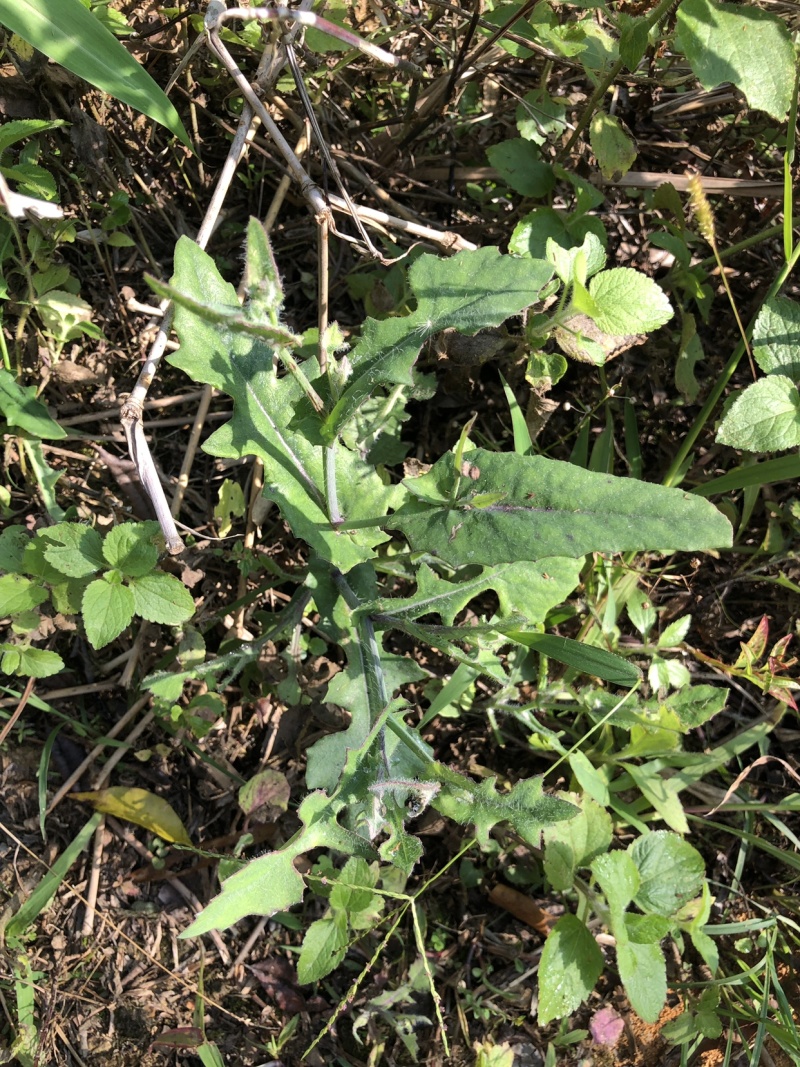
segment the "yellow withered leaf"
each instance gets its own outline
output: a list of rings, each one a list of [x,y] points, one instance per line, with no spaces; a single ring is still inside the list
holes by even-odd
[[[191,841],[180,819],[170,804],[162,798],[144,789],[132,787],[111,787],[95,791],[71,794],[72,798],[90,803],[95,810],[141,826],[169,842],[190,845]]]

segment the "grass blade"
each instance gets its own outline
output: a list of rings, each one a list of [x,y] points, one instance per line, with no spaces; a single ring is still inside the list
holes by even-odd
[[[186,146],[191,147],[188,135],[175,109],[158,85],[107,28],[101,24],[79,0],[0,0],[0,22],[50,58],[98,88],[149,116],[172,131]]]

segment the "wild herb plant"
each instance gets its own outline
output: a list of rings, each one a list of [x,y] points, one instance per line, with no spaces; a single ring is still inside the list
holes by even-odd
[[[123,523],[110,530],[104,538],[90,525],[64,522],[39,530],[33,537],[21,526],[8,526],[0,535],[0,601],[15,639],[0,645],[3,655],[0,666],[5,674],[45,678],[65,668],[60,654],[34,646],[70,615],[81,616],[88,640],[94,649],[101,649],[120,635],[136,617],[176,627],[194,614],[194,600],[178,578],[157,569],[161,536],[158,522]]]
[[[680,794],[767,736],[764,722],[702,753],[683,750],[682,738],[723,710],[720,689],[693,685],[672,651],[682,649],[688,615],[655,636],[657,620],[631,569],[598,561],[594,574],[607,610],[576,642],[546,632],[571,611],[565,603],[581,582],[582,559],[589,553],[699,551],[731,545],[729,521],[702,497],[642,482],[633,407],[624,407],[632,478],[614,478],[612,421],[589,454],[589,420],[582,425],[570,465],[540,456],[508,388],[515,451],[503,453],[476,446],[470,421],[453,447],[424,470],[397,480],[388,457],[402,457],[407,402],[432,395],[431,381],[414,368],[421,349],[445,329],[470,335],[506,324],[531,349],[527,380],[547,388],[566,372],[566,359],[542,348],[553,337],[567,357],[598,366],[670,319],[672,307],[661,289],[637,271],[606,266],[606,230],[594,214],[603,195],[560,163],[583,130],[604,177],[623,175],[637,157],[634,138],[601,103],[621,70],[634,74],[660,34],[671,3],[663,0],[646,16],[634,16],[603,3],[604,27],[586,10],[567,18],[546,2],[511,27],[518,39],[502,43],[514,56],[532,55],[524,41],[581,65],[594,93],[564,145],[564,100],[538,89],[519,100],[517,136],[488,150],[500,184],[470,191],[487,206],[504,190],[544,201],[559,181],[573,186],[575,207],[533,206],[512,232],[509,256],[487,247],[444,260],[421,254],[406,275],[396,266],[393,310],[366,318],[352,348],[321,366],[310,337],[296,337],[283,321],[281,283],[264,232],[254,220],[248,230],[243,304],[206,254],[185,238],[178,243],[173,281],[153,287],[175,303],[180,350],[169,361],[197,381],[233,398],[234,416],[205,443],[206,451],[225,460],[257,455],[265,469],[265,493],[309,555],[290,602],[252,643],[196,665],[177,654],[178,670],[159,670],[144,683],[167,706],[178,707],[186,680],[221,688],[270,640],[289,634],[306,611],[316,611],[318,632],[345,652],[346,666],[327,687],[326,700],[350,713],[348,729],[318,741],[308,753],[307,794],[297,810],[303,826],[289,842],[232,874],[186,935],[227,927],[247,915],[271,915],[302,902],[307,889],[328,899],[328,911],[307,929],[300,957],[300,980],[317,981],[337,965],[361,930],[381,926],[388,899],[406,900],[419,931],[413,899],[401,889],[423,855],[412,822],[429,806],[472,831],[488,852],[495,832],[542,849],[543,875],[570,906],[546,942],[539,974],[539,1021],[565,1017],[589,996],[606,962],[592,932],[598,924],[614,938],[616,966],[633,1008],[645,1019],[656,1020],[667,995],[663,939],[693,946],[713,974],[719,957],[708,928],[712,897],[699,852],[683,838],[690,827]],[[154,525],[123,524],[103,539],[87,525],[63,522],[34,535],[12,528],[0,543],[0,591],[16,637],[4,645],[3,671],[42,677],[61,666],[59,655],[32,647],[46,600],[62,615],[81,614],[92,645],[100,648],[126,629],[134,615],[173,626],[191,618],[192,600],[177,580],[157,570]],[[793,107],[795,53],[783,23],[766,12],[704,0],[682,0],[670,50],[651,57],[662,76],[681,51],[705,88],[728,81],[779,122]],[[442,710],[473,694],[479,676],[494,686],[484,709],[493,725],[501,711],[529,728],[531,749],[554,754],[570,770],[570,789],[553,795],[537,777],[507,785],[492,777],[479,784],[437,760],[422,733]],[[761,452],[797,445],[797,370],[790,354],[797,307],[777,295],[778,283],[755,325],[755,359],[767,376],[736,400],[720,426],[720,441]],[[77,0],[61,0],[61,15],[71,18],[83,76],[184,134],[166,99]],[[677,257],[670,279],[684,300],[678,387],[692,401],[698,394],[696,328],[689,307],[703,316],[712,290],[693,259],[680,201],[659,243]],[[440,651],[457,665],[420,723],[410,724],[399,690],[426,673],[420,665],[385,648],[382,638],[393,630]],[[27,445],[59,432],[30,386],[19,385],[6,365],[0,408]],[[779,640],[763,665],[767,635],[761,632],[727,671],[787,700],[786,647]],[[22,24],[17,4],[0,0],[0,20],[73,66],[76,58],[44,0],[29,0],[35,21]],[[682,1044],[719,1033],[719,995],[713,987],[692,998],[670,1037]],[[625,610],[649,657],[650,697],[613,692],[637,684],[637,668],[612,653]],[[566,708],[582,726],[571,734],[548,727],[535,712]],[[349,857],[341,868],[324,855],[305,877],[293,861],[319,848]],[[684,476],[696,433],[682,445],[666,481],[673,486]],[[535,675],[541,685],[537,707],[517,703],[518,686]],[[469,626],[459,620],[489,592],[498,607]],[[18,1000],[20,1029],[29,1038],[33,1001],[22,991]],[[612,817],[632,830],[632,843],[612,851]],[[791,240],[791,182],[787,189],[786,269],[798,256]],[[431,982],[422,945],[409,990]],[[86,330],[77,320],[51,332],[58,345]],[[557,687],[547,686],[548,661],[568,668]],[[479,31],[489,34],[508,10],[489,12]],[[675,198],[664,188],[654,206],[675,208]],[[371,1006],[393,1025],[393,1002]],[[704,426],[728,377],[697,421]],[[219,1054],[200,1034],[208,1063]],[[59,278],[45,273],[44,297]],[[327,346],[336,350],[341,337],[331,329]],[[415,1042],[396,1029],[412,1056]],[[608,685],[578,682],[588,674]]]
[[[243,305],[207,255],[187,239],[178,243],[172,283],[154,287],[174,301],[180,349],[168,360],[199,382],[214,385],[234,398],[233,417],[203,445],[207,452],[229,458],[256,455],[264,462],[265,495],[278,504],[285,521],[310,551],[305,587],[325,633],[346,651],[348,667],[330,684],[326,699],[351,713],[350,727],[317,742],[308,752],[307,785],[312,790],[297,810],[304,826],[284,848],[259,857],[224,881],[221,893],[187,931],[187,936],[230,925],[247,914],[269,915],[300,903],[307,887],[293,860],[321,846],[351,856],[335,883],[330,914],[308,929],[301,959],[302,976],[318,978],[342,959],[357,910],[345,906],[353,893],[370,895],[376,874],[356,881],[354,873],[379,860],[410,876],[423,850],[407,824],[429,805],[460,823],[471,825],[479,843],[487,847],[491,828],[504,823],[533,847],[545,828],[577,826],[587,809],[543,791],[541,778],[519,781],[505,794],[491,778],[479,785],[437,761],[418,731],[406,722],[397,692],[403,682],[419,676],[418,668],[383,648],[383,633],[398,629],[507,687],[514,647],[532,648],[630,686],[638,675],[615,656],[542,633],[548,612],[563,602],[579,581],[578,558],[591,551],[700,549],[730,544],[728,520],[702,499],[638,481],[598,474],[532,454],[490,452],[473,446],[466,426],[456,445],[425,472],[394,483],[383,471],[377,453],[382,436],[397,434],[402,418],[382,426],[382,410],[391,388],[395,407],[426,385],[413,366],[426,340],[447,328],[470,334],[500,323],[562,290],[549,325],[570,324],[578,312],[606,335],[652,329],[670,315],[669,304],[653,282],[631,270],[603,270],[604,256],[596,238],[569,252],[550,242],[548,259],[505,257],[492,248],[460,253],[447,261],[422,255],[408,271],[415,308],[405,316],[366,321],[354,348],[321,371],[314,355],[292,355],[302,344],[281,324],[281,283],[261,225],[251,220],[248,235]],[[682,923],[682,910],[701,895],[704,868],[698,852],[674,835],[646,834],[630,853],[607,861],[626,865],[624,871],[592,871],[607,902],[591,897],[618,940],[620,970],[637,1011],[655,1019],[666,995],[661,939]],[[568,1012],[591,990],[599,972],[596,955],[559,1001],[548,985],[586,945],[567,922],[547,953],[559,959],[543,971],[544,1019]],[[598,839],[575,854],[556,886],[571,890],[577,870],[608,849],[611,823],[605,815]],[[499,610],[468,628],[457,623],[463,609],[490,588],[498,595]],[[400,598],[381,585],[381,563],[391,546],[392,575],[402,574],[410,592]],[[652,900],[646,887],[659,868],[665,899]],[[634,900],[648,917],[647,924],[625,914]],[[676,868],[673,881],[663,880],[663,864]],[[627,890],[608,896],[621,874]],[[648,978],[640,985],[634,973],[646,965]],[[563,859],[571,836],[559,840]]]

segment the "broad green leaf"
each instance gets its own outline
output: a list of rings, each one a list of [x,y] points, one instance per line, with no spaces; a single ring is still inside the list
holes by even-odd
[[[349,356],[354,370],[351,379],[323,426],[323,435],[330,440],[380,384],[413,384],[412,368],[423,344],[444,329],[452,328],[471,336],[485,327],[495,327],[536,302],[540,291],[553,275],[550,265],[540,260],[518,259],[500,254],[496,248],[485,247],[477,250],[460,252],[447,260],[424,254],[410,267],[408,279],[417,301],[417,309],[405,318],[366,319],[360,339]]]
[[[168,842],[191,845],[191,840],[181,820],[170,804],[163,798],[145,789],[134,787],[118,786],[88,792],[72,793],[70,798],[92,804],[95,810],[135,824],[148,830]]]
[[[487,156],[491,165],[498,171],[501,179],[517,192],[528,198],[543,199],[555,186],[555,178],[551,166],[542,160],[540,153],[531,141],[521,137],[505,140],[487,149]]]
[[[773,298],[762,306],[754,325],[752,339],[753,355],[760,368],[767,374],[782,374],[796,382],[800,379],[800,304],[788,298],[779,296]]]
[[[646,765],[623,764],[636,786],[661,818],[669,827],[679,833],[684,834],[689,833],[689,825],[678,795],[684,784],[678,779],[665,777]]]
[[[603,269],[606,262],[606,254],[604,245],[594,233],[588,231],[581,243],[563,247],[557,240],[549,239],[547,243],[546,252],[547,261],[552,263],[559,278],[566,285],[571,284],[576,277],[583,286],[587,279]],[[578,262],[580,266],[580,276],[578,276]]]
[[[64,661],[57,653],[27,645],[18,645],[2,644],[0,648],[3,652],[2,669],[4,673],[37,678],[49,677],[64,669]]]
[[[45,543],[44,554],[47,561],[62,574],[72,578],[88,577],[106,566],[102,548],[102,540],[98,532],[92,527],[76,523],[65,522],[40,530],[37,538]]]
[[[628,851],[639,872],[640,885],[635,895],[635,903],[645,912],[671,917],[689,901],[699,896],[703,885],[705,866],[702,856],[694,847],[673,833],[666,831],[655,831],[637,838]]]
[[[625,923],[628,939],[639,944],[658,944],[666,937],[670,930],[671,924],[667,918],[657,915],[641,915],[629,913],[625,917]]]
[[[607,243],[607,237],[602,222],[595,216],[581,215],[574,217],[564,212],[548,207],[537,207],[523,218],[516,226],[509,242],[509,251],[518,256],[526,256],[540,260],[545,258],[548,239],[552,239],[566,249],[576,246],[580,246],[588,233],[594,234],[604,248]]]
[[[592,860],[607,851],[612,839],[612,825],[610,816],[597,802],[587,795],[562,794],[563,798],[577,805],[578,813],[571,819],[548,826],[543,831],[545,872],[554,889],[563,892],[572,890],[575,870],[582,867],[588,867]]]
[[[743,92],[751,108],[765,111],[780,122],[784,120],[790,105],[795,79],[795,56],[790,34],[783,19],[754,5],[719,3],[714,0],[683,0],[677,12],[677,42],[704,89],[709,90],[729,81]]]
[[[246,514],[246,506],[243,489],[239,483],[231,479],[225,478],[219,490],[219,500],[214,509],[214,516],[218,521],[219,525],[218,530],[220,537],[228,535],[232,527],[232,519],[236,517],[241,518]]]
[[[667,626],[659,636],[657,644],[657,648],[666,649],[673,648],[679,646],[685,639],[691,627],[692,619],[692,615],[685,615],[675,620]]]
[[[435,506],[418,501],[407,503],[385,521],[387,526],[405,533],[414,551],[430,552],[454,566],[473,564],[494,565],[555,556],[581,556],[591,551],[610,552],[647,549],[653,551],[693,550],[730,546],[732,533],[728,520],[714,507],[695,508],[696,499],[682,491],[587,471],[570,464],[550,459],[476,450],[463,457],[478,477],[461,480],[456,501]],[[429,473],[441,483],[444,493],[453,488],[452,454],[446,454]],[[506,494],[501,502],[485,507],[474,507],[472,499],[481,492],[500,489]],[[410,489],[414,478],[405,480]]]
[[[570,1014],[592,993],[604,967],[603,955],[594,938],[584,924],[573,914],[565,914],[555,924],[544,945],[539,967],[539,992],[538,1021],[541,1026]]]
[[[487,22],[497,27],[509,25],[509,32],[517,38],[527,39],[533,42],[537,42],[537,36],[528,20],[523,18],[513,21],[513,15],[525,6],[517,1],[512,3],[502,3],[494,7],[491,11],[487,10],[481,22]],[[519,58],[530,58],[535,54],[516,40],[510,40],[501,35],[496,44],[510,54]],[[481,26],[478,32],[487,37],[490,31],[489,27]]]
[[[675,385],[688,403],[693,404],[699,394],[701,386],[696,374],[696,364],[705,358],[703,344],[697,331],[695,318],[692,314],[684,313],[682,323],[678,354],[675,366]]]
[[[666,965],[662,950],[658,944],[642,944],[618,940],[616,950],[619,973],[629,1000],[635,1012],[647,1023],[656,1023],[666,1000],[667,987],[666,982]]]
[[[174,322],[182,348],[168,360],[186,372],[193,380],[215,386],[234,398],[233,419],[214,433],[202,446],[209,454],[237,459],[248,454],[259,456],[265,463],[265,496],[276,501],[295,535],[305,540],[318,556],[331,561],[344,572],[374,555],[374,547],[387,539],[375,517],[383,516],[398,498],[398,488],[385,485],[376,470],[356,452],[341,446],[336,449],[335,466],[341,514],[354,522],[374,518],[376,525],[351,531],[331,525],[325,493],[325,460],[318,419],[295,375],[279,376],[272,363],[277,349],[263,338],[238,331],[224,317],[213,323],[178,305]],[[181,237],[176,248],[173,285],[196,300],[243,314],[233,287],[223,281],[212,259],[190,240]],[[281,295],[274,289],[274,305],[265,318],[259,302],[260,321],[278,325]],[[248,230],[248,247],[260,246],[259,224],[253,219]],[[302,368],[315,379],[319,378],[316,363],[307,361]],[[315,382],[323,390],[328,387],[324,378]]]
[[[630,268],[614,268],[593,276],[589,286],[589,292],[595,305],[592,316],[600,330],[612,335],[630,335],[649,332],[665,324],[673,316],[673,309],[663,290],[650,277]]]
[[[103,91],[142,112],[168,128],[190,148],[190,140],[176,111],[163,92],[144,69],[114,36],[79,0],[0,0],[0,22],[59,64]]]
[[[374,895],[373,890],[377,881],[377,874],[362,857],[350,857],[341,871],[331,891],[329,899],[331,908],[344,911],[348,916],[352,913],[363,911],[372,906]]]
[[[109,566],[119,569],[126,576],[139,578],[153,571],[158,561],[158,550],[153,540],[160,535],[160,526],[156,521],[136,523],[124,523],[112,529],[106,536],[103,543],[103,554]]]
[[[177,577],[161,572],[154,572],[132,580],[130,585],[136,614],[149,621],[170,625],[178,625],[192,617],[195,610],[194,600],[190,592]]]
[[[444,815],[458,822],[474,824],[477,841],[483,848],[488,847],[489,832],[497,823],[508,822],[525,841],[537,847],[542,828],[550,823],[573,817],[577,810],[572,804],[553,796],[544,794],[540,777],[518,781],[508,793],[499,793],[496,788],[496,777],[487,778],[478,786],[453,771],[443,775],[441,765],[436,765],[443,788],[433,801],[433,806]]]
[[[24,550],[31,540],[30,534],[26,528],[21,526],[11,526],[5,528],[0,535],[0,571],[18,573],[22,571],[23,567]]]
[[[130,589],[124,585],[102,579],[90,582],[83,595],[82,611],[87,637],[93,648],[100,649],[116,638],[131,622],[134,612],[134,596]]]
[[[290,796],[290,785],[285,775],[277,770],[270,768],[266,768],[258,772],[239,789],[238,796],[239,806],[245,815],[250,815],[262,808],[268,808],[286,811]]]
[[[66,432],[49,414],[44,404],[36,398],[36,386],[21,386],[11,373],[4,368],[0,368],[0,409],[9,427],[17,427],[38,438],[50,440],[56,440],[66,438]]]
[[[608,180],[617,180],[629,171],[638,153],[635,143],[622,127],[619,120],[602,110],[597,110],[590,123],[590,143],[603,177]]]
[[[750,385],[736,399],[726,413],[718,430],[716,439],[720,443],[751,452],[768,452],[796,448],[800,443],[800,394],[797,387],[791,379],[782,375],[772,374]]]
[[[705,685],[695,685],[684,689],[667,697],[665,703],[677,717],[685,731],[701,725],[723,710],[728,696],[728,689],[719,686]]]
[[[51,585],[51,600],[56,610],[64,615],[75,615],[80,614],[84,590],[89,583],[90,578],[62,580]]]
[[[194,937],[214,929],[226,929],[247,915],[271,915],[279,911],[286,911],[302,900],[306,884],[292,862],[297,856],[316,848],[328,848],[373,859],[376,854],[364,839],[337,824],[332,800],[323,793],[315,791],[306,797],[297,813],[305,825],[283,849],[259,857],[225,880],[221,892],[180,936]]]
[[[38,583],[21,575],[12,573],[0,577],[0,612],[4,615],[15,615],[21,612],[29,611],[48,599],[49,592]]]
[[[594,799],[602,808],[607,808],[610,802],[610,798],[607,778],[603,776],[600,769],[596,768],[583,752],[578,750],[569,753],[568,760],[572,771],[578,783],[590,798]]]
[[[624,936],[623,919],[625,911],[639,890],[641,879],[635,863],[627,852],[615,851],[597,857],[591,864],[591,869],[607,900],[612,917],[612,929],[618,940]]]
[[[297,978],[299,984],[308,984],[318,981],[337,967],[343,961],[349,943],[346,916],[340,912],[315,921],[307,929],[297,964]]]
[[[523,138],[539,145],[543,144],[548,140],[553,140],[560,136],[566,128],[566,110],[562,97],[552,97],[543,89],[535,89],[525,95],[516,108],[516,121],[519,132]]]
[[[619,11],[617,15],[617,22],[620,30],[619,45],[620,57],[629,71],[635,72],[645,53],[648,43],[648,23],[645,17],[633,17],[625,12]]]
[[[641,680],[641,672],[634,664],[606,650],[556,635],[533,632],[506,631],[506,636],[513,641],[576,669],[583,673],[601,678],[613,684],[630,688]]]

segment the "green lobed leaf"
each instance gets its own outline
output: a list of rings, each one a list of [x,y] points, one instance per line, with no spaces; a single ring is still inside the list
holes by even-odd
[[[306,932],[297,964],[297,979],[299,984],[308,984],[318,981],[337,967],[343,961],[349,943],[346,916],[342,913],[330,915],[311,923]]]
[[[744,93],[751,108],[763,110],[779,121],[784,121],[791,102],[795,78],[795,56],[790,34],[782,19],[753,5],[720,3],[715,0],[683,0],[677,11],[677,42],[704,89],[711,90],[724,83],[731,82]]]
[[[629,1000],[635,1012],[647,1023],[656,1022],[666,1001],[667,986],[666,981],[666,966],[663,953],[658,944],[641,944],[618,940],[616,950],[619,973]]]
[[[628,851],[639,872],[640,884],[635,894],[635,903],[645,912],[672,918],[687,902],[699,896],[703,886],[705,867],[701,854],[691,845],[675,834],[668,831],[654,831],[637,838]]]
[[[192,617],[195,610],[194,600],[190,592],[177,577],[161,572],[154,572],[131,580],[130,586],[136,614],[149,621],[169,625],[178,625]]]
[[[679,490],[587,471],[567,463],[544,458],[474,450],[463,457],[477,477],[461,480],[457,501],[431,505],[415,500],[406,504],[386,520],[387,527],[404,532],[414,551],[430,552],[455,567],[470,564],[496,565],[555,556],[581,556],[591,551],[612,552],[633,550],[670,551],[730,546],[733,532],[727,519],[714,507],[695,508],[696,498]],[[429,473],[447,489],[454,481],[452,453],[444,455]],[[473,507],[473,497],[490,490],[505,492],[502,501],[486,507]],[[415,479],[405,480],[410,490]]]
[[[326,702],[337,705],[347,710],[351,716],[351,723],[345,730],[324,736],[308,749],[306,780],[308,788],[334,790],[345,765],[348,751],[358,749],[363,745],[372,725],[370,720],[368,687],[371,683],[369,671],[363,657],[368,654],[360,643],[350,641],[345,643],[348,666],[330,681],[325,697]],[[391,698],[400,686],[423,679],[427,675],[414,660],[392,654],[380,648],[379,655],[386,693]],[[392,749],[395,742],[389,739],[388,743]]]
[[[39,531],[37,539],[44,542],[44,555],[47,561],[63,575],[72,578],[88,577],[106,566],[102,548],[102,540],[98,532],[92,527],[77,523],[64,522]]]
[[[152,572],[158,562],[158,550],[153,539],[160,535],[160,524],[153,521],[137,523],[123,523],[109,531],[103,542],[103,555],[109,566],[116,568],[129,577],[141,577]]]
[[[800,379],[800,304],[788,298],[777,296],[765,302],[758,314],[753,330],[752,341],[754,359],[766,374],[782,374],[796,382]]]
[[[449,626],[469,602],[487,589],[493,589],[498,593],[499,605],[498,619],[521,614],[532,624],[542,622],[552,608],[562,603],[578,584],[581,566],[579,561],[563,557],[551,557],[532,563],[510,563],[484,568],[477,577],[460,581],[449,581],[440,577],[425,563],[421,563],[417,573],[417,593],[410,597],[383,597],[363,605],[355,614],[368,616],[386,615],[398,619],[415,619],[428,614],[437,614]]]
[[[728,690],[722,687],[709,685],[695,685],[668,696],[664,702],[678,718],[684,731],[701,725],[724,709],[728,696]]]
[[[318,421],[300,383],[293,375],[279,376],[272,363],[277,349],[262,337],[240,332],[225,318],[210,322],[179,305],[175,314],[175,326],[182,348],[168,359],[194,379],[225,391],[235,400],[233,418],[206,441],[202,448],[212,455],[240,458],[247,454],[258,455],[265,463],[265,496],[276,501],[296,536],[303,538],[318,556],[331,561],[345,573],[374,555],[374,547],[388,538],[377,525],[354,530],[334,528],[327,514],[325,459]],[[358,452],[339,446],[335,455],[340,512],[352,522],[384,515],[399,497],[399,488],[385,485],[376,470]],[[173,284],[197,301],[228,308],[242,315],[234,287],[223,281],[212,259],[187,238],[181,238],[176,246]],[[268,323],[279,324],[280,292],[273,286],[273,306],[268,313],[262,300],[253,305],[252,313],[264,316]],[[248,246],[261,247],[260,224],[253,219],[248,229]],[[303,363],[304,372],[319,376],[315,361]],[[327,390],[324,378],[315,383]]]
[[[294,865],[294,858],[316,848],[330,848],[349,854],[360,855],[371,860],[376,854],[364,839],[340,826],[336,820],[336,804],[322,792],[313,792],[304,799],[297,812],[304,826],[280,851],[270,852],[251,861],[242,869],[225,880],[221,891],[182,934],[183,938],[197,936],[213,929],[226,929],[247,915],[271,915],[279,911],[285,911],[302,901],[306,884]]]
[[[100,649],[116,638],[131,622],[134,612],[134,596],[129,588],[112,579],[107,581],[105,577],[91,582],[83,593],[82,604],[82,611],[87,637],[93,648]],[[115,573],[111,572],[110,577]]]
[[[673,309],[665,293],[655,281],[638,271],[628,268],[614,268],[595,275],[590,281],[589,292],[594,303],[591,316],[602,331],[612,335],[630,335],[649,332],[665,324],[673,316]]]
[[[4,615],[9,615],[13,616],[21,612],[29,611],[48,599],[49,592],[38,583],[21,575],[12,573],[0,577],[0,611]]]
[[[366,319],[360,339],[349,356],[353,369],[351,380],[321,429],[326,440],[331,440],[380,384],[413,384],[412,368],[423,344],[442,330],[452,328],[471,336],[483,328],[499,326],[508,318],[536,302],[540,291],[552,277],[552,267],[543,261],[501,255],[497,248],[485,247],[474,251],[463,251],[446,260],[430,255],[421,255],[409,269],[408,280],[417,300],[417,309],[405,318]]]
[[[8,370],[0,368],[0,409],[9,427],[18,427],[38,438],[50,440],[63,439],[67,435],[65,430],[50,416],[45,406],[36,396],[36,387],[20,385]]]
[[[716,438],[717,442],[751,452],[767,452],[795,448],[800,444],[800,394],[797,387],[791,379],[782,375],[772,374],[748,386],[736,399],[728,410],[719,427]]]
[[[499,793],[496,788],[496,777],[487,778],[477,786],[465,777],[449,771],[443,775],[442,765],[435,765],[443,788],[431,803],[442,814],[458,822],[474,824],[477,841],[484,848],[488,847],[489,832],[497,823],[506,822],[527,842],[537,847],[543,826],[573,817],[577,810],[572,804],[543,792],[541,777],[527,779],[517,782],[508,793]]]
[[[226,929],[245,916],[251,914],[270,915],[280,911],[286,911],[302,901],[305,889],[304,880],[294,866],[295,850],[287,847],[279,851],[271,852],[252,860],[241,870],[225,879],[220,892],[180,936],[185,938],[198,936],[214,929]]]
[[[592,993],[604,967],[603,955],[591,933],[577,917],[571,914],[564,914],[556,923],[545,942],[539,966],[539,992],[538,1021],[541,1026],[570,1014]]]
[[[105,26],[78,0],[0,0],[0,22],[47,56],[98,88],[139,110],[171,130],[186,146],[191,147],[189,138],[175,109],[158,85]]]

